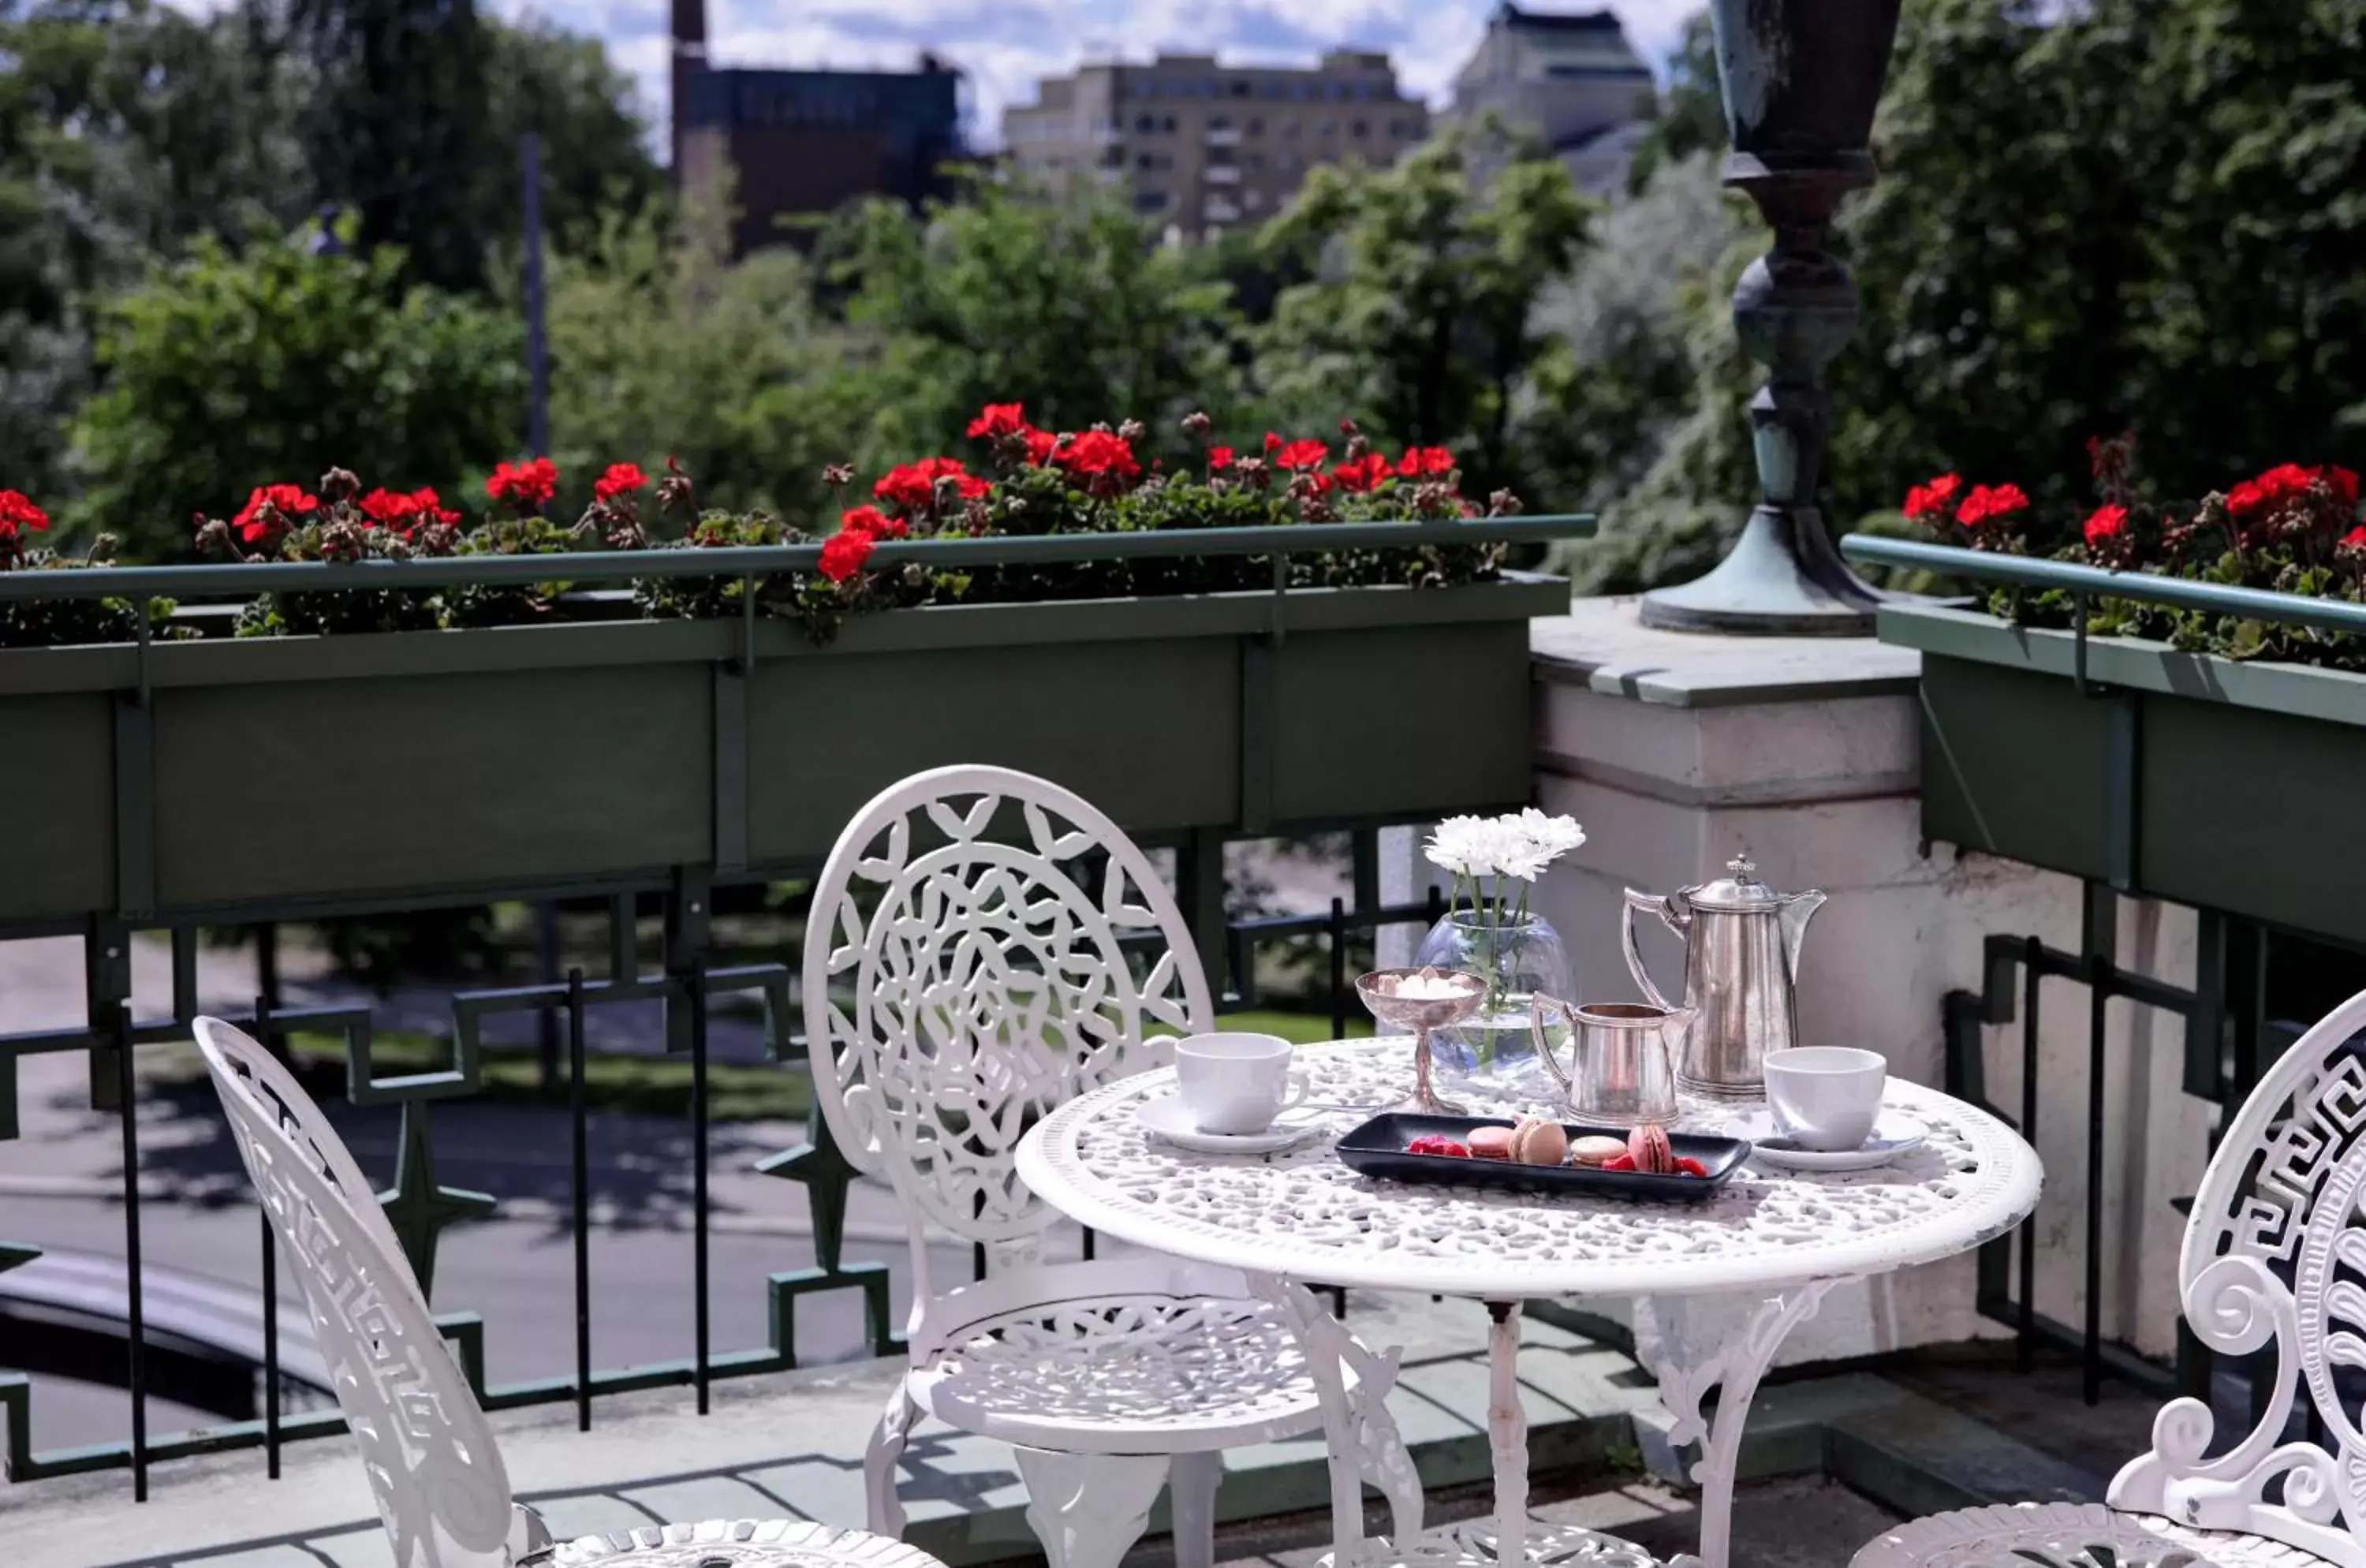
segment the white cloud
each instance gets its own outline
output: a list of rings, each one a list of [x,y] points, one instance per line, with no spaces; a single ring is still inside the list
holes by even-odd
[[[977,132],[992,141],[1004,106],[1031,100],[1038,79],[1071,71],[1085,56],[1145,58],[1155,51],[1212,53],[1241,62],[1310,63],[1324,48],[1388,50],[1405,88],[1437,105],[1480,35],[1495,0],[707,0],[710,56],[717,64],[907,70],[925,48],[963,69],[971,81]],[[633,77],[659,142],[669,113],[670,0],[484,0],[509,18],[536,17],[603,39],[618,66]],[[1656,67],[1673,51],[1687,18],[1707,0],[1607,0],[1638,51]],[[231,0],[168,0],[180,8],[201,14],[222,8]],[[1594,8],[1582,0],[1530,0],[1536,9]]]
[[[962,68],[971,80],[977,131],[991,140],[1005,105],[1031,100],[1038,79],[1071,71],[1086,56],[1144,58],[1155,51],[1215,52],[1235,61],[1308,63],[1325,48],[1386,49],[1407,89],[1437,103],[1482,30],[1496,0],[708,0],[710,57],[718,64],[908,69],[924,48]],[[507,16],[532,14],[604,39],[619,65],[633,74],[652,123],[663,125],[668,110],[666,0],[491,0]],[[1609,0],[1639,53],[1656,64],[1673,51],[1687,17],[1705,0]]]

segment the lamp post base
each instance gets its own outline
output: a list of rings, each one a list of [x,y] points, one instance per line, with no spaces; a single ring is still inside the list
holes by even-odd
[[[1724,635],[1862,637],[1873,634],[1876,610],[1889,596],[1859,580],[1833,549],[1817,508],[1761,505],[1754,509],[1741,536],[1717,567],[1695,581],[1646,593],[1640,610],[1641,624],[1654,628]]]

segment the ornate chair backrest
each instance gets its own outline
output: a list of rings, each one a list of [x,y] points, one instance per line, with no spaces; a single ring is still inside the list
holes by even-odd
[[[843,830],[817,885],[805,946],[804,1011],[817,1098],[838,1144],[861,1169],[887,1168],[907,1213],[923,1301],[927,1298],[923,1223],[984,1244],[1014,1243],[1038,1235],[1053,1220],[1015,1175],[1014,1148],[1035,1117],[1083,1091],[1172,1059],[1163,1036],[1212,1029],[1215,1011],[1181,911],[1145,854],[1098,809],[1056,784],[996,766],[960,766],[917,773],[875,796]]]
[[[503,1465],[481,1411],[430,1314],[374,1195],[319,1110],[260,1045],[225,1022],[199,1018],[194,1028],[243,1159],[275,1233],[292,1259],[341,1408],[359,1446],[398,1568],[506,1568],[513,1530],[512,1496]]]
[[[2112,1505],[2204,1529],[2239,1530],[2272,1539],[2349,1568],[2366,1568],[2366,1551],[2354,1532],[2366,1524],[2366,1434],[2360,1431],[2357,1371],[2366,1364],[2366,1057],[2352,1042],[2366,1029],[2366,992],[2327,1013],[2279,1059],[2226,1124],[2194,1199],[2180,1254],[2180,1300],[2190,1325],[2203,1346],[2223,1355],[2242,1356],[2271,1347],[2278,1362],[2274,1394],[2258,1422],[2227,1450],[2212,1458],[2214,1416],[2208,1404],[2188,1397],[2165,1404],[2155,1421],[2152,1451],[2124,1468],[2110,1490]],[[2295,1404],[2304,1396],[2322,1423],[2326,1445],[2286,1438]]]

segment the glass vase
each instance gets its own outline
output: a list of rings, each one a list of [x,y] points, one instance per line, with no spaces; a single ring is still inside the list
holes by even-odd
[[[1465,971],[1485,979],[1489,987],[1478,1011],[1461,1023],[1433,1032],[1434,1071],[1440,1095],[1452,1099],[1457,1089],[1552,1100],[1557,1092],[1538,1058],[1530,1023],[1532,999],[1538,993],[1572,1002],[1576,998],[1575,976],[1560,936],[1541,916],[1466,908],[1452,911],[1431,929],[1418,949],[1414,964]],[[1556,1010],[1547,1010],[1546,1037],[1558,1050],[1564,1043],[1568,1021]]]

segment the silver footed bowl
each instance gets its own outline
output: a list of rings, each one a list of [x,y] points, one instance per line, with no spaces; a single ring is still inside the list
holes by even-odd
[[[1414,1087],[1410,1100],[1418,1110],[1432,1114],[1465,1114],[1466,1107],[1437,1096],[1434,1091],[1431,1031],[1460,1021],[1477,1010],[1487,988],[1482,977],[1466,972],[1423,966],[1376,971],[1360,976],[1356,984],[1360,998],[1379,1021],[1392,1029],[1411,1031],[1414,1040]]]
[[[1420,1033],[1459,1022],[1477,1010],[1487,987],[1480,976],[1465,972],[1424,966],[1379,970],[1358,977],[1356,989],[1366,1007],[1380,1023],[1393,1029]],[[1454,987],[1450,995],[1409,997],[1400,994],[1408,982],[1417,982],[1416,990],[1436,990],[1442,983]]]

